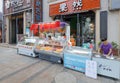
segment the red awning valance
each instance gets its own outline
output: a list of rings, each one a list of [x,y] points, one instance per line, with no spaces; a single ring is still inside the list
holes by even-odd
[[[63,28],[67,25],[66,24],[65,22],[55,21],[53,22],[45,22],[36,24],[32,24],[30,27],[30,31],[33,32],[34,35],[38,34],[39,30],[41,32],[46,31],[55,30],[59,28]]]

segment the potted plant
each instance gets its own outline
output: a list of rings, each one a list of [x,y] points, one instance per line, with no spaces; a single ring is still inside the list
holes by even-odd
[[[113,54],[114,55],[118,56],[118,50],[119,52],[118,47],[119,46],[116,42],[112,41],[114,42],[111,42],[112,46],[112,50]]]

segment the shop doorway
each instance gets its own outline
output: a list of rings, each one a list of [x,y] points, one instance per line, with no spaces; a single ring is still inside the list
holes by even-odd
[[[10,30],[10,44],[15,44],[16,42],[16,20],[14,18],[12,21],[12,26]]]
[[[12,19],[10,30],[10,36],[9,39],[10,37],[9,41],[11,41],[8,43],[12,44],[16,44],[17,42],[17,34],[23,34],[23,18],[17,18],[17,17],[14,19]]]
[[[83,43],[84,44],[90,43],[95,45],[95,14],[94,13],[90,13],[88,14],[82,14],[80,17],[81,21],[80,19],[80,28],[81,26],[80,30],[81,42],[80,46],[81,44],[83,47]]]
[[[80,13],[78,18],[77,14],[75,14],[63,16],[63,19],[64,21],[69,23],[71,28],[71,33],[70,31],[71,35],[73,35],[76,41],[76,46],[82,46],[86,44],[91,43],[95,45],[95,13],[91,11],[90,12]],[[79,21],[78,19],[79,17]]]
[[[19,18],[17,22],[17,24],[18,26],[17,25],[18,33],[16,34],[23,34],[23,18]]]

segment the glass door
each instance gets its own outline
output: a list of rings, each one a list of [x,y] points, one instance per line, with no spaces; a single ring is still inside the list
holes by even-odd
[[[14,19],[12,19],[12,27],[9,29],[11,30],[10,33],[11,31],[10,36],[10,44],[15,44],[16,42],[16,20]]]
[[[81,21],[80,25],[81,23],[81,30],[80,34],[82,38],[81,40],[82,42],[81,43],[83,44],[80,44],[84,47],[88,48],[93,48],[93,47],[95,44],[95,17],[93,16],[82,16],[81,19],[80,23]],[[90,46],[91,46],[92,47],[90,47]]]

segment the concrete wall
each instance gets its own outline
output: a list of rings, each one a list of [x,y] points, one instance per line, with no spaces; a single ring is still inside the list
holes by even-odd
[[[43,22],[49,22],[53,20],[51,19],[53,18],[49,17],[49,5],[48,0],[43,0]]]
[[[109,11],[109,0],[101,0],[101,7],[100,11],[108,11],[108,41],[111,41],[109,42],[114,41],[117,42],[120,46],[120,10]]]
[[[118,43],[120,42],[119,39],[120,41],[120,18],[119,11],[110,11],[108,14],[108,40],[110,41],[114,41]]]
[[[23,15],[23,23],[24,21],[23,26],[23,34],[26,34],[26,12],[24,12]]]
[[[95,12],[95,28],[96,32],[95,30],[96,34],[96,48],[98,48],[98,44],[100,41],[100,12],[101,11],[97,10]]]
[[[52,4],[53,4],[57,3],[62,2],[67,0],[43,0],[43,22],[48,22],[53,21],[53,18],[51,17],[49,17],[49,5]],[[50,3],[50,1],[51,1],[51,2]]]
[[[101,2],[101,7],[100,11],[106,11],[107,10],[108,12],[108,7],[109,3],[108,5],[109,0],[100,0]]]
[[[6,19],[6,26],[5,24],[6,32],[4,35],[5,35],[5,38],[6,42],[4,43],[9,43],[9,23],[10,19],[7,15],[5,21]]]
[[[57,3],[67,1],[65,0],[52,0],[50,1],[48,0],[49,4],[56,4]]]

